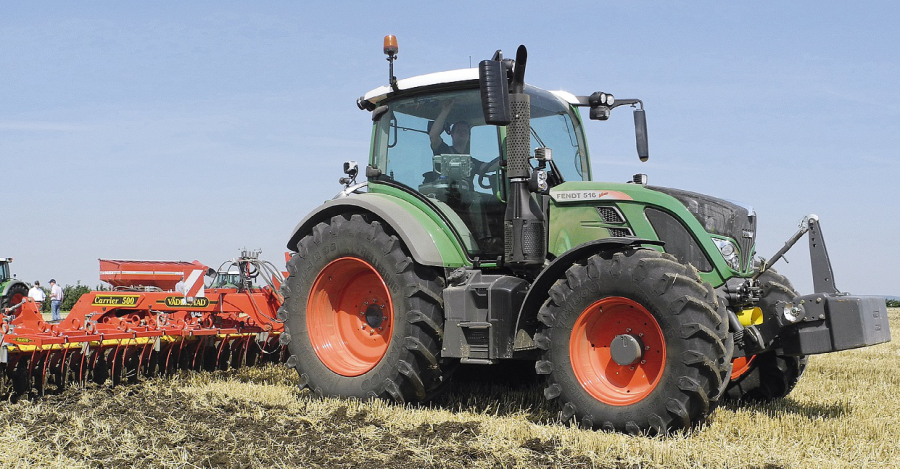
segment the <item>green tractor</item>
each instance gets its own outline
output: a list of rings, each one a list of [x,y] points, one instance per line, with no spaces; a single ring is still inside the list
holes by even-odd
[[[11,275],[9,265],[13,260],[13,258],[0,258],[0,310],[15,306],[20,303],[28,296],[29,288],[25,283],[15,278]]]
[[[605,121],[618,106],[633,107],[639,157],[648,159],[644,103],[599,92],[584,97],[525,85],[526,50],[521,45],[514,60],[504,59],[501,50],[477,67],[396,80],[392,71],[397,48],[389,35],[384,44],[390,65],[389,84],[361,96],[357,106],[371,113],[374,124],[365,182],[357,183],[358,164],[344,163],[343,191],[302,219],[287,242],[291,254],[279,317],[287,325],[281,341],[289,347],[287,365],[297,370],[300,384],[318,395],[423,402],[438,396],[459,364],[486,365],[527,360],[542,379],[544,396],[558,405],[560,418],[589,428],[638,433],[664,433],[702,423],[721,399],[770,400],[787,396],[803,372],[808,356],[890,341],[884,298],[850,296],[836,289],[816,216],[807,217],[798,233],[768,262],[755,256],[756,217],[752,208],[684,190],[648,186],[645,174],[625,183],[594,182],[579,107],[589,108],[590,119]],[[808,231],[817,293],[802,296],[769,266]]]

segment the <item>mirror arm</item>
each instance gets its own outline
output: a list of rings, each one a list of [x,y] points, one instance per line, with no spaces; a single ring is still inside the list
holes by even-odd
[[[639,99],[621,99],[617,98],[612,106],[606,106],[611,109],[624,105],[638,105],[643,111],[643,102]],[[591,105],[589,102],[589,96],[574,96],[578,101],[572,104],[578,107],[590,107]]]
[[[641,110],[643,110],[643,102],[639,99],[619,99],[617,98],[613,105],[607,106],[611,109],[624,105],[632,105],[630,106],[638,105]]]

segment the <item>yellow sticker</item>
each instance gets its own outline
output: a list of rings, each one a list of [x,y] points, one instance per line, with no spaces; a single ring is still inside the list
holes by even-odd
[[[165,302],[166,306],[173,307],[203,308],[209,306],[209,299],[205,297],[194,297],[191,302],[186,301],[186,298],[182,296],[170,296],[165,298]]]
[[[135,306],[140,298],[140,295],[115,295],[106,294],[102,295],[96,295],[92,301],[92,306]]]

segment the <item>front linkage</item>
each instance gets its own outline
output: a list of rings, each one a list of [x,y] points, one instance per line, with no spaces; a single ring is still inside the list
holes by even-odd
[[[722,293],[731,304],[746,305],[757,304],[765,313],[765,320],[758,324],[744,325],[734,312],[729,313],[731,328],[735,333],[735,358],[749,356],[773,350],[784,356],[801,356],[839,351],[879,344],[891,340],[885,301],[880,297],[851,295],[836,288],[831,265],[817,215],[807,215],[800,223],[798,230],[770,260],[763,260],[755,274],[750,278],[728,283],[722,287]],[[808,233],[810,254],[815,294],[797,295],[785,278],[770,269],[803,235]]]

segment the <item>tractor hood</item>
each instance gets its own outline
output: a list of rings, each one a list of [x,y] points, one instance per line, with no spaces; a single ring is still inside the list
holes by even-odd
[[[706,195],[678,189],[654,186],[647,186],[648,189],[667,194],[681,202],[709,233],[732,239],[738,243],[742,270],[746,270],[750,265],[754,251],[756,224],[756,214],[752,207],[747,206]]]

